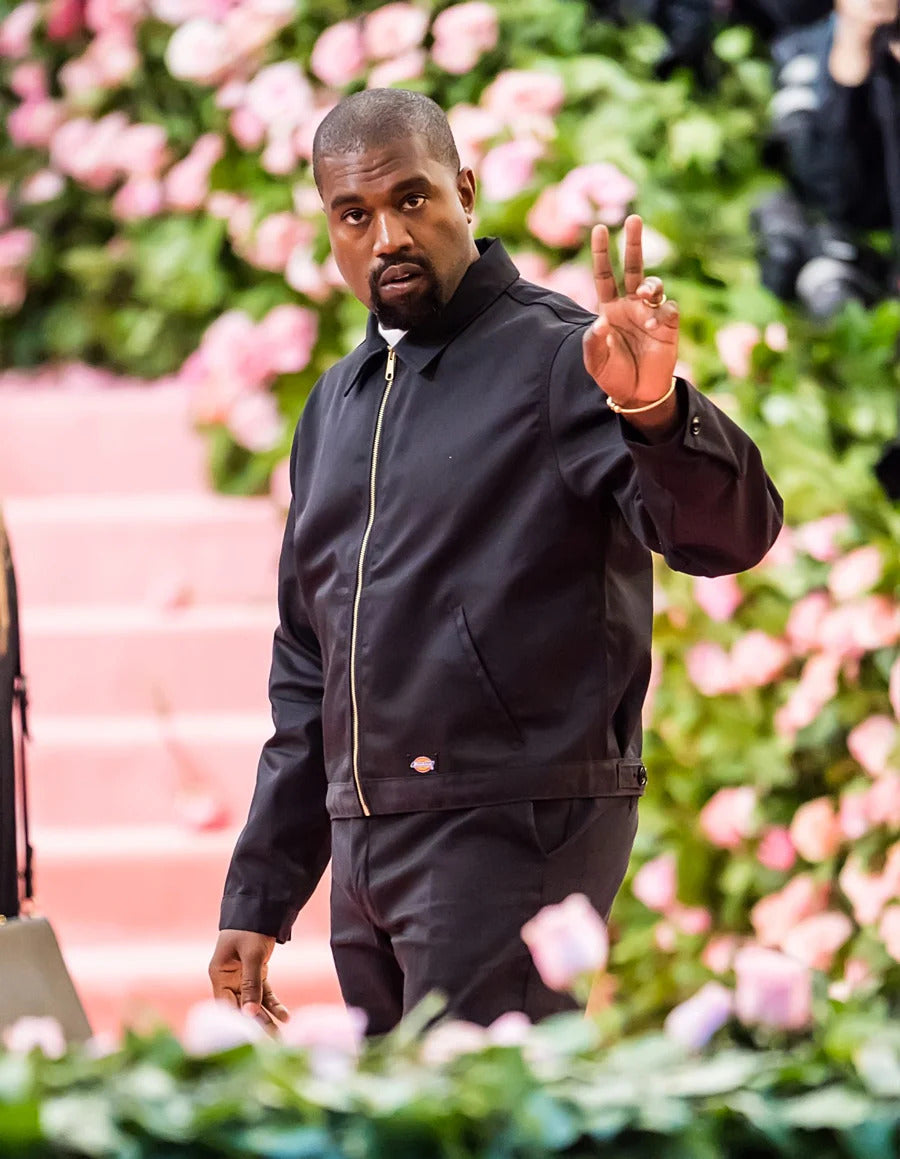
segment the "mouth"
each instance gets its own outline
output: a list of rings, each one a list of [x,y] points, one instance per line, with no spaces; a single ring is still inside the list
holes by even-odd
[[[409,288],[423,279],[424,272],[421,266],[413,263],[399,263],[386,268],[378,279],[378,286],[383,294],[402,294]]]

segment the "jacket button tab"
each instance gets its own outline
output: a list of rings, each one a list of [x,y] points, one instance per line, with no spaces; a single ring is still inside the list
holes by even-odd
[[[643,787],[647,782],[647,771],[642,765],[637,772],[637,781],[639,786]]]
[[[689,426],[690,433],[695,436],[699,434],[701,429],[701,419],[696,415],[691,418]]]

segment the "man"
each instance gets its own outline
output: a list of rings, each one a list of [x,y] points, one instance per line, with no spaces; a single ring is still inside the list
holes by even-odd
[[[593,231],[593,261],[601,313],[597,319],[563,297],[523,282],[498,241],[473,240],[474,176],[460,162],[444,113],[420,93],[372,89],[346,99],[325,118],[315,138],[314,167],[336,261],[351,290],[372,310],[365,342],[322,376],[302,415],[291,456],[292,493],[279,576],[279,609],[270,685],[275,732],[263,750],[252,806],[228,875],[211,975],[214,993],[261,1017],[287,1017],[266,979],[267,963],[332,858],[332,947],[344,1000],[367,1011],[370,1034],[384,1033],[429,990],[445,992],[450,1014],[486,1024],[510,1008],[538,1018],[572,1004],[542,985],[518,932],[540,907],[582,889],[605,917],[625,873],[646,776],[640,757],[640,713],[649,675],[652,547],[683,571],[714,574],[750,567],[766,552],[780,526],[780,502],[749,439],[684,381],[674,382],[679,309],[642,270],[640,218],[626,223],[625,296],[617,294],[604,226]]]

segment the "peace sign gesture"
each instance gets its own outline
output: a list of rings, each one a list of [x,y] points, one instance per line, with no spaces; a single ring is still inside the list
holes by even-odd
[[[588,372],[614,403],[629,410],[644,407],[663,398],[669,391],[677,357],[679,326],[679,312],[676,303],[666,300],[662,282],[658,277],[643,277],[642,219],[634,214],[625,220],[624,297],[619,295],[609,253],[609,231],[605,225],[594,226],[591,239],[594,281],[597,289],[599,317],[585,333],[583,344],[585,365]]]

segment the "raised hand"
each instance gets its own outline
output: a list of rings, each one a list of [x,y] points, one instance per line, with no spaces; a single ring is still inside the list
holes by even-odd
[[[676,303],[666,300],[662,282],[658,277],[644,277],[642,242],[642,218],[633,214],[625,221],[624,296],[620,296],[610,258],[608,228],[602,225],[594,226],[591,239],[594,281],[597,289],[599,317],[584,335],[584,362],[589,374],[615,404],[628,409],[643,407],[660,399],[669,391],[677,357],[679,329],[679,312]]]

